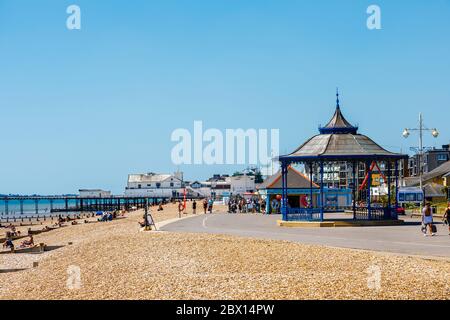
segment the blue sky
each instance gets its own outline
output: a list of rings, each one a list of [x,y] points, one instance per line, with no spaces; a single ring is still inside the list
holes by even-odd
[[[147,1],[53,0],[0,0],[0,134],[2,145],[0,160],[0,193],[72,193],[81,188],[103,188],[122,193],[128,172],[171,172],[177,169],[171,162],[171,132],[177,128],[192,129],[194,120],[203,120],[205,128],[280,128],[281,153],[290,151],[316,132],[318,125],[327,121],[334,111],[335,87],[340,87],[342,109],[347,118],[360,126],[360,131],[392,151],[406,151],[417,143],[415,135],[405,141],[401,136],[403,127],[416,125],[419,111],[423,112],[427,125],[439,128],[441,134],[438,139],[426,138],[426,146],[437,146],[450,142],[449,122],[450,110],[450,1],[384,1],[196,0]],[[206,178],[216,172],[232,173],[234,166],[181,166],[187,179]],[[69,31],[66,27],[66,7],[72,4],[80,5],[82,29]],[[372,3],[381,7],[382,30],[368,30],[366,9]]]

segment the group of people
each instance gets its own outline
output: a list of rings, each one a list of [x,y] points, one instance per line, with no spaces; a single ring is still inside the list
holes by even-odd
[[[433,213],[430,203],[426,203],[426,204],[422,211],[422,231],[425,237],[426,236],[431,235],[431,236],[435,236],[437,231],[436,225],[434,224]],[[443,219],[444,224],[448,226],[449,236],[450,234],[450,202],[449,202],[446,209],[444,214]]]
[[[266,204],[264,200],[237,198],[233,198],[229,200],[228,205],[228,213],[266,213]]]
[[[11,235],[11,236],[15,237],[16,236],[20,236],[21,234],[20,230],[17,230],[15,225],[14,227],[14,225],[10,223],[10,224],[4,227],[7,229],[8,229],[10,230],[5,232],[8,233],[8,231]]]
[[[3,249],[7,248],[8,249],[13,250],[15,249],[13,241],[15,236],[12,232],[8,231],[6,233],[6,238],[4,243],[3,244]],[[26,248],[34,246],[34,239],[32,234],[28,235],[28,239],[23,240],[20,245],[19,248]]]
[[[203,199],[202,204],[204,214],[210,213],[214,212],[213,211],[214,202],[212,198],[208,199]],[[182,214],[186,214],[188,213],[186,209],[185,204],[183,201],[179,200],[178,203],[178,211],[180,215]],[[197,214],[197,201],[194,199],[192,202],[192,214]]]
[[[103,212],[101,217],[97,220],[99,221],[102,222],[113,221],[111,220],[116,219],[118,214],[117,211],[113,211],[111,212]]]

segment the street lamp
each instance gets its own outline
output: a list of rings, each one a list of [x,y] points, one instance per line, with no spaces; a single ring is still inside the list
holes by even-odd
[[[405,139],[409,137],[410,133],[410,131],[418,131],[419,133],[419,169],[418,167],[419,173],[420,189],[422,190],[424,195],[425,195],[424,190],[423,187],[423,176],[422,178],[423,172],[422,164],[423,146],[423,132],[426,131],[431,131],[432,136],[436,139],[439,135],[439,131],[435,128],[429,129],[424,126],[422,113],[419,113],[419,127],[417,128],[405,128],[402,135]],[[424,197],[422,202],[422,204],[425,199],[425,196]]]

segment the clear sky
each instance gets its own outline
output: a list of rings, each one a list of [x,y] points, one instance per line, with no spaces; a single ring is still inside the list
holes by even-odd
[[[0,0],[0,193],[74,193],[80,188],[104,188],[118,193],[123,191],[128,173],[145,172],[174,172],[177,168],[171,163],[171,132],[177,128],[193,129],[193,120],[202,120],[206,128],[280,128],[281,154],[290,151],[317,132],[317,126],[328,121],[334,110],[336,85],[340,88],[342,110],[350,122],[358,124],[360,131],[390,150],[407,152],[418,140],[414,134],[407,141],[400,136],[405,126],[416,126],[419,111],[424,113],[426,124],[438,128],[442,134],[436,140],[427,135],[425,145],[436,146],[450,142],[450,0],[416,1],[354,1],[228,0],[154,0],[150,1],[62,0]],[[235,167],[198,166],[181,166],[186,179],[204,179],[216,172],[231,173]],[[367,7],[372,4],[380,5],[382,30],[370,30],[366,27]],[[68,30],[66,9],[71,3],[81,7],[81,30]]]

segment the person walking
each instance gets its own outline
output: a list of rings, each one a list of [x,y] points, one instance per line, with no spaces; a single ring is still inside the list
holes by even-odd
[[[204,214],[208,213],[207,212],[207,210],[208,204],[207,199],[204,199],[203,202],[203,206]]]
[[[449,236],[450,234],[450,202],[449,202],[447,207],[445,211],[443,219],[445,225],[446,224],[448,226],[449,232]]]
[[[193,215],[194,214],[196,214],[196,210],[197,204],[195,199],[192,204]]]
[[[210,214],[212,214],[213,206],[213,200],[211,197],[208,202],[208,210]]]
[[[178,205],[178,209],[179,217],[181,217],[181,214],[184,213],[184,205],[181,200],[179,200]]]
[[[424,236],[427,236],[427,229],[428,229],[432,237],[433,235],[434,237],[435,233],[433,222],[433,216],[431,207],[430,203],[426,203],[425,207],[423,208],[422,215],[422,222],[425,227],[424,232]]]

